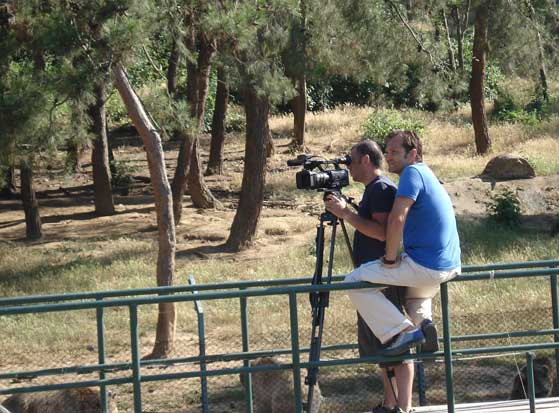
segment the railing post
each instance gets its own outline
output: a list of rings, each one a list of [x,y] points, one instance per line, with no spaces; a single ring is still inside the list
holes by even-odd
[[[196,300],[194,303],[195,310],[197,314],[198,326],[199,350],[199,356],[202,358],[206,356],[205,335],[205,320],[203,308],[200,301]],[[207,377],[203,374],[200,378],[201,384],[201,392],[202,412],[207,413],[209,408],[207,381]],[[200,361],[200,372],[206,372],[206,361]],[[191,274],[188,278],[189,285],[196,285],[194,277]],[[194,290],[193,289],[192,294],[198,294],[198,291]]]
[[[559,301],[558,296],[557,275],[555,274],[550,276],[550,285],[552,304],[553,329],[559,329]],[[555,361],[556,367],[555,369],[557,382],[559,383],[559,349],[555,349]],[[554,333],[554,341],[555,343],[559,342],[559,333]]]
[[[451,343],[450,320],[450,316],[448,294],[448,283],[443,283],[441,286],[441,300],[443,324],[444,344],[445,369],[446,375],[447,403],[448,413],[455,413],[455,404],[453,384],[453,371],[451,350],[452,352]]]
[[[240,302],[242,338],[242,352],[249,352],[249,330],[248,325],[247,302],[247,297],[240,297]],[[252,383],[252,375],[249,371],[249,373],[244,373],[245,387],[246,413],[253,413],[253,406]],[[245,359],[243,362],[244,367],[249,367],[249,362]],[[245,290],[245,288],[240,288],[241,291]]]
[[[296,409],[296,413],[302,413],[301,377],[300,366],[300,353],[298,331],[299,331],[298,324],[297,301],[297,294],[294,292],[290,292],[289,295],[290,319],[291,343],[293,371],[294,393],[294,398]]]
[[[97,307],[96,310],[97,334],[98,358],[98,362],[100,365],[104,365],[106,361],[105,343],[104,330],[104,307]],[[108,413],[108,406],[107,391],[106,387],[103,383],[100,387],[100,397],[101,409],[103,413]],[[101,369],[99,372],[99,379],[103,381],[106,377],[105,371]],[[97,298],[98,303],[104,300],[101,298]]]
[[[134,413],[142,413],[141,400],[141,375],[140,368],[139,345],[138,323],[137,304],[129,304],[130,318],[131,349],[133,381],[134,403]]]
[[[535,394],[534,373],[533,366],[534,354],[528,351],[526,354],[527,364],[527,368],[526,366],[527,371],[528,391],[528,396],[530,409],[530,413],[536,413],[535,404]]]

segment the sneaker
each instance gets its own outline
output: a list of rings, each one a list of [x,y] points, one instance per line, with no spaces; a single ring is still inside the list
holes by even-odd
[[[395,407],[395,408],[391,410],[391,413],[406,413],[403,409],[399,407]],[[412,413],[416,411],[414,409],[410,409],[407,413]]]
[[[372,413],[392,413],[394,409],[393,408],[389,408],[380,403],[380,404],[373,408]]]
[[[439,350],[438,337],[437,330],[435,325],[430,319],[424,319],[421,325],[421,329],[425,338],[425,343],[421,347],[421,352],[435,352]]]
[[[391,356],[395,356],[403,354],[411,348],[417,345],[425,343],[425,337],[420,329],[413,329],[413,330],[402,332],[399,334],[394,342],[386,348],[382,350],[382,355]]]

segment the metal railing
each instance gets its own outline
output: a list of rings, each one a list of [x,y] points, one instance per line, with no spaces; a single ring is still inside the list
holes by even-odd
[[[188,378],[199,378],[201,382],[201,400],[203,412],[207,411],[208,406],[207,377],[244,373],[246,382],[245,393],[247,412],[252,412],[251,373],[264,370],[285,369],[293,370],[294,396],[298,412],[302,412],[301,370],[313,366],[323,367],[389,360],[415,359],[420,360],[444,357],[446,376],[446,388],[448,412],[455,413],[455,402],[453,380],[453,355],[494,354],[513,351],[527,352],[528,356],[528,377],[531,411],[535,411],[534,402],[533,375],[531,369],[532,351],[551,349],[555,350],[556,372],[559,378],[559,313],[557,279],[559,260],[463,267],[463,275],[449,282],[463,282],[494,279],[498,280],[531,277],[548,277],[550,284],[553,329],[532,331],[500,332],[452,337],[451,331],[448,283],[441,284],[441,301],[444,351],[432,353],[422,353],[388,358],[384,357],[345,358],[312,362],[303,362],[300,355],[310,350],[299,345],[298,295],[318,291],[338,292],[350,289],[371,288],[371,283],[341,283],[343,276],[334,277],[331,285],[310,285],[310,278],[285,279],[205,284],[195,284],[192,276],[189,281],[191,285],[87,293],[21,297],[0,299],[0,318],[24,314],[34,314],[94,309],[96,314],[98,353],[98,364],[83,366],[52,368],[28,371],[0,372],[0,380],[19,379],[75,373],[98,373],[98,380],[72,381],[50,384],[0,389],[0,395],[92,386],[100,387],[103,410],[107,411],[106,387],[110,385],[133,384],[134,412],[142,412],[142,396],[141,383]],[[150,360],[141,360],[139,352],[138,317],[138,306],[171,302],[193,302],[196,311],[198,323],[199,355],[190,357]],[[278,296],[287,296],[289,301],[289,321],[291,336],[291,348],[265,351],[249,351],[249,334],[247,308],[247,298],[252,297]],[[205,349],[204,315],[201,303],[206,300],[239,299],[242,336],[242,352],[207,355]],[[129,329],[131,344],[130,363],[106,363],[104,314],[106,308],[127,307],[129,312]],[[460,341],[497,339],[505,336],[518,337],[535,336],[553,336],[553,342],[499,346],[452,349],[452,344]],[[164,366],[181,363],[200,363],[200,371],[194,371],[160,374],[142,374],[141,368],[152,365]],[[249,360],[272,355],[287,354],[292,356],[292,364],[258,366],[250,366]],[[215,369],[207,369],[208,363],[216,361],[234,361],[243,361],[243,367]],[[323,346],[324,350],[341,350],[354,349],[356,344]],[[109,378],[107,373],[116,371],[130,372],[125,377]]]

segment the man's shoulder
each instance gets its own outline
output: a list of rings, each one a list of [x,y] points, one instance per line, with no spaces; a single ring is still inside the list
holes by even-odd
[[[374,192],[381,192],[388,191],[392,192],[393,191],[397,188],[395,183],[391,181],[387,176],[381,175],[367,187],[368,191],[369,189]]]

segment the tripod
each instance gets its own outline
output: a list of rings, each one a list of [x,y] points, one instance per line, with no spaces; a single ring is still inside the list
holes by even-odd
[[[316,257],[315,270],[312,281],[312,285],[330,285],[331,281],[335,246],[337,227],[338,223],[342,226],[345,242],[349,252],[354,269],[356,265],[352,249],[344,220],[325,210],[320,216],[315,242],[316,250]],[[310,302],[312,310],[312,324],[311,341],[309,355],[309,362],[316,362],[320,361],[320,356],[325,309],[329,306],[329,291],[319,292],[310,292]],[[307,368],[307,375],[305,379],[305,384],[308,385],[307,412],[312,412],[312,407],[314,391],[314,387],[317,381],[319,366],[312,366]],[[324,238],[325,230],[325,225],[332,226],[328,261],[326,282],[324,284],[322,278],[324,259],[324,248],[325,242]],[[396,401],[397,397],[393,384],[394,369],[387,369],[391,389]],[[344,197],[356,210],[358,209],[351,199]]]
[[[338,223],[341,225],[348,250],[353,261],[353,254],[346,227],[343,219],[339,219],[331,213],[327,211],[321,214],[315,242],[316,248],[316,259],[315,270],[312,281],[312,285],[327,285],[331,284],[332,271],[337,227]],[[312,310],[312,325],[311,342],[309,356],[309,362],[320,361],[320,354],[325,310],[329,303],[329,291],[314,291],[310,293],[310,302]],[[317,382],[318,370],[318,366],[312,366],[308,368],[305,383],[308,387],[307,412],[311,412],[313,399],[314,387]],[[331,234],[326,282],[323,283],[322,276],[323,268],[325,223],[332,227]]]

